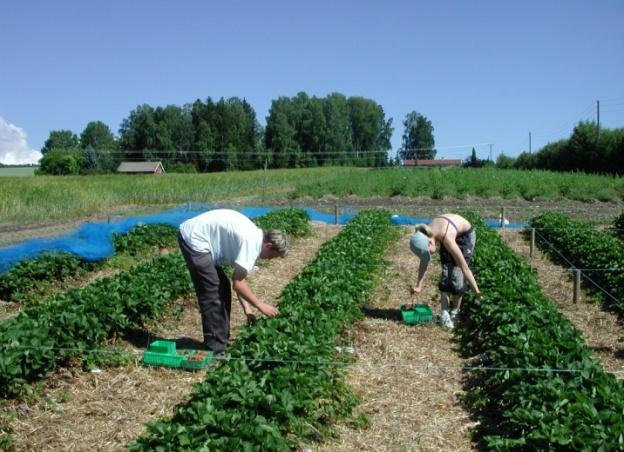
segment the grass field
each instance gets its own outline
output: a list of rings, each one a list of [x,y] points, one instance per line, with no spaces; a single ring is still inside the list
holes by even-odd
[[[0,178],[0,191],[4,195],[0,200],[0,222],[17,222],[81,218],[109,213],[121,206],[170,206],[188,202],[214,203],[225,200],[243,200],[248,203],[262,204],[308,197],[316,199],[330,195],[338,197],[427,197],[437,201],[451,198],[463,200],[470,197],[512,199],[534,201],[567,199],[584,202],[601,201],[621,202],[624,197],[624,178],[576,173],[557,173],[542,171],[524,171],[484,169],[423,170],[332,167],[328,168],[297,169],[197,174],[135,175],[70,176],[5,177]]]
[[[33,176],[35,171],[36,167],[28,166],[30,167],[0,167],[0,177],[18,177]]]

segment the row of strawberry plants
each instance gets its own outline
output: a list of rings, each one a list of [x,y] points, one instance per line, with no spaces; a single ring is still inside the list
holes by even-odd
[[[612,375],[605,373],[584,342],[580,332],[552,305],[542,292],[533,270],[509,248],[495,231],[485,225],[481,219],[471,216],[471,222],[477,226],[479,238],[473,261],[473,268],[485,298],[471,299],[464,306],[465,320],[457,331],[461,336],[463,352],[481,357],[476,365],[484,370],[472,373],[468,385],[472,390],[467,399],[481,421],[478,432],[487,447],[495,449],[564,450],[615,450],[624,447],[624,384]]]
[[[68,357],[82,356],[84,352],[91,349],[109,337],[113,332],[122,331],[132,325],[142,325],[146,320],[158,318],[169,303],[191,292],[190,278],[180,253],[176,252],[135,267],[127,272],[103,279],[82,288],[74,289],[50,298],[40,305],[24,310],[17,316],[0,323],[0,395],[6,396],[18,394],[25,383],[38,379]],[[282,218],[282,225],[287,231],[299,229],[300,212],[284,212],[284,217],[292,216],[292,227]]]
[[[55,253],[41,256],[31,259],[22,260],[10,270],[0,276],[0,299],[15,302],[31,302],[49,291],[58,282],[65,281],[69,278],[76,278],[99,268],[99,264],[94,262],[86,262],[68,253]]]
[[[52,287],[60,286],[69,280],[74,280],[103,267],[104,261],[92,262],[86,261],[69,253],[61,252],[51,252],[34,258],[20,261],[10,270],[0,276],[0,298],[6,301],[21,302],[34,302],[49,293]],[[168,225],[153,224],[155,225],[138,225],[126,234],[113,234],[113,242],[116,256],[121,254],[134,257],[141,255],[153,247],[164,248],[176,247],[176,228]]]
[[[624,314],[624,245],[609,233],[597,231],[586,223],[568,218],[561,214],[551,213],[546,213],[530,219],[529,225],[537,229],[536,242],[553,260],[570,265],[561,258],[561,254],[577,268],[598,270],[589,273],[590,278],[609,293],[611,297],[605,295],[605,302],[621,315]],[[588,285],[589,290],[596,290],[596,288]]]
[[[280,314],[277,318],[265,319],[243,330],[229,351],[229,356],[212,369],[187,403],[179,407],[172,419],[162,419],[148,426],[148,432],[128,446],[134,451],[151,450],[289,450],[300,440],[318,439],[319,432],[325,431],[333,419],[350,414],[356,402],[356,397],[342,381],[345,361],[340,362],[334,351],[336,337],[348,324],[361,316],[359,306],[373,290],[386,245],[397,235],[388,221],[389,213],[381,211],[364,211],[349,223],[338,236],[323,245],[314,259],[282,292],[279,305]]]
[[[619,215],[619,216],[615,218],[613,226],[614,232],[614,236],[619,239],[623,241],[624,241],[624,212]]]
[[[18,315],[0,324],[0,392],[3,396],[18,394],[23,384],[40,378],[48,371],[67,358],[78,356],[110,337],[113,332],[122,331],[131,325],[141,325],[145,320],[157,317],[170,302],[191,292],[190,280],[180,253],[175,253],[135,267],[129,271],[112,277],[102,279],[83,288],[69,290],[63,294],[54,296],[37,306],[24,310]]]
[[[104,262],[88,262],[68,253],[50,253],[31,259],[27,259],[20,262],[9,271],[0,276],[0,299],[7,301],[20,302],[33,302],[48,294],[53,286],[60,285],[68,280],[75,279],[102,268]],[[116,256],[123,255],[133,257],[144,256],[148,250],[155,248],[162,249],[177,248],[176,234],[178,229],[168,224],[151,224],[149,225],[137,225],[130,232],[123,234],[113,233],[113,242]],[[272,211],[263,216],[254,219],[259,227],[282,229],[290,235],[298,237],[308,235],[310,231],[308,214],[302,208],[286,208]]]

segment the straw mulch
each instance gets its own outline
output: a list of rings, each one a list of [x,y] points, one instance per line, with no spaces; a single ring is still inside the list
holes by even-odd
[[[530,253],[530,243],[524,238],[520,230],[498,229],[501,235],[511,247],[515,251],[524,258],[537,272],[537,277],[545,295],[556,305],[559,312],[566,316],[577,329],[581,331],[587,345],[601,362],[605,371],[614,372],[618,378],[624,378],[624,328],[619,323],[615,314],[602,310],[599,302],[594,302],[581,289],[581,294],[577,303],[573,303],[573,291],[574,281],[571,273],[561,266],[554,264],[536,247],[531,258]]]
[[[345,345],[352,346],[358,359],[349,369],[347,381],[363,399],[357,413],[366,414],[371,424],[365,429],[352,429],[345,425],[337,426],[339,437],[316,449],[320,451],[365,451],[446,450],[451,451],[474,450],[469,431],[474,424],[458,399],[464,392],[462,386],[463,374],[460,367],[468,363],[459,357],[452,332],[444,330],[437,324],[409,326],[400,321],[400,304],[409,302],[428,304],[435,313],[439,314],[439,294],[436,281],[439,270],[439,257],[434,256],[429,266],[423,292],[416,298],[409,295],[410,284],[414,284],[417,273],[418,259],[411,253],[407,244],[412,228],[404,228],[401,239],[389,249],[386,256],[389,266],[383,273],[375,294],[365,309],[366,318],[357,324],[344,339]]]
[[[91,450],[122,451],[127,443],[144,432],[146,423],[172,414],[176,405],[183,401],[192,391],[192,385],[203,380],[206,371],[190,372],[140,366],[139,362],[144,344],[139,347],[130,342],[118,341],[117,346],[122,346],[134,351],[137,361],[135,366],[103,369],[100,373],[83,372],[73,369],[59,369],[47,380],[44,394],[29,406],[25,401],[6,408],[18,415],[10,423],[16,451],[80,451]],[[275,259],[261,265],[249,276],[248,281],[253,290],[263,301],[275,303],[284,287],[316,253],[321,244],[333,237],[340,230],[337,226],[313,224],[314,236],[293,241],[289,254],[283,259]],[[183,311],[180,319],[169,318],[150,328],[148,340],[158,337],[174,339],[182,337],[199,341],[202,335],[200,317],[194,297],[182,303]],[[236,300],[233,299],[231,325],[233,341],[246,320]]]

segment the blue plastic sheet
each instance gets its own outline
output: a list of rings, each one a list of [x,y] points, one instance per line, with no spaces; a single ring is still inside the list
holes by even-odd
[[[138,225],[153,224],[165,224],[177,227],[184,221],[216,207],[208,205],[189,202],[174,209],[149,215],[127,217],[121,220],[111,222],[91,223],[84,224],[71,233],[59,237],[28,240],[19,244],[4,248],[0,248],[0,274],[4,273],[9,270],[21,260],[33,258],[46,253],[70,253],[87,261],[98,261],[111,257],[114,253],[113,234],[126,234]],[[303,207],[312,221],[318,221],[330,224],[345,224],[357,215],[357,211],[349,208],[343,208],[340,214],[323,212],[307,207]],[[427,223],[430,218],[413,218],[394,215],[390,218],[393,225],[414,225],[420,223]],[[237,209],[250,218],[256,218],[276,209],[271,207],[244,207]],[[487,224],[493,227],[500,227],[500,220],[486,220]],[[511,228],[525,227],[525,223],[514,223],[505,226]]]
[[[397,225],[415,225],[423,223],[426,224],[431,220],[431,218],[421,217],[414,218],[410,217],[406,217],[395,215],[391,215],[391,223]],[[493,228],[497,228],[501,227],[500,220],[498,219],[487,219],[483,221],[489,226]],[[510,229],[519,228],[523,228],[527,226],[527,223],[505,223],[505,227]]]
[[[153,224],[165,224],[177,227],[184,221],[216,207],[203,204],[190,203],[184,205],[168,211],[142,216],[131,216],[114,222],[88,223],[84,224],[71,233],[53,238],[32,239],[10,247],[0,248],[0,274],[5,273],[22,260],[34,258],[43,254],[52,253],[70,253],[87,261],[98,261],[111,257],[115,252],[113,240],[113,234],[126,234],[138,225]],[[348,210],[339,215],[325,213],[309,208],[304,208],[308,214],[311,220],[333,223],[345,224],[357,214]],[[275,208],[267,207],[246,207],[237,209],[250,218],[254,218],[264,215]]]

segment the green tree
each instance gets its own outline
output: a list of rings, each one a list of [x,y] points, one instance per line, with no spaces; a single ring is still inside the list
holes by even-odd
[[[273,100],[267,121],[267,125],[265,131],[265,147],[268,152],[268,166],[272,168],[291,168],[299,166],[301,158],[301,149],[296,139],[296,130],[293,124],[288,111],[292,103],[289,98],[281,97],[276,100]]]
[[[536,158],[535,154],[524,151],[518,155],[514,162],[514,168],[519,169],[531,169],[535,168],[535,162]]]
[[[113,134],[107,125],[100,121],[91,121],[87,125],[80,136],[80,145],[82,149],[86,149],[90,147],[97,150],[104,149],[112,150],[116,147],[116,143]]]
[[[77,175],[81,173],[81,171],[85,164],[83,152],[74,150],[52,150],[43,155],[40,164],[37,174],[46,175]]]
[[[302,113],[300,127],[298,135],[298,140],[300,144],[306,166],[313,166],[322,165],[325,159],[324,150],[325,152],[326,126],[325,116],[323,110],[323,100],[313,97],[308,100]]]
[[[185,160],[184,154],[191,148],[193,137],[192,120],[190,110],[191,106],[185,107],[181,107],[173,105],[163,107],[157,107],[154,111],[155,135],[153,147],[150,157],[154,159],[162,160],[171,163]]]
[[[145,104],[132,111],[129,117],[123,120],[120,129],[120,146],[124,151],[126,158],[133,160],[162,160],[167,163],[172,163],[180,161],[185,162],[188,158],[188,151],[192,146],[194,136],[192,123],[191,106],[183,107],[172,105],[154,108]]]
[[[112,132],[106,124],[100,121],[93,121],[88,123],[80,136],[80,144],[85,154],[85,166],[89,169],[98,172],[111,172],[115,170],[120,162],[121,158],[117,151],[118,147]]]
[[[393,119],[386,121],[384,112],[382,107],[372,100],[359,97],[351,97],[348,99],[351,128],[351,133],[353,145],[352,160],[354,164],[365,166],[383,166],[387,164],[388,157],[387,152],[390,148],[390,136],[392,132],[391,123]]]
[[[468,167],[477,168],[483,167],[486,161],[481,159],[477,158],[475,149],[473,146],[471,153],[471,155],[464,160],[463,165],[464,167]]]
[[[323,154],[324,158],[323,164],[343,165],[347,163],[348,156],[352,151],[353,147],[350,122],[348,101],[344,95],[337,93],[333,93],[324,100],[323,106],[325,121],[325,134]]]
[[[402,159],[434,159],[436,154],[432,123],[425,117],[416,111],[412,111],[406,115],[404,122],[403,120],[404,132],[402,138],[402,145],[398,153]]]
[[[515,159],[504,154],[504,153],[500,153],[496,160],[496,167],[500,169],[510,169],[513,167],[514,161]]]
[[[43,148],[41,149],[41,153],[44,154],[53,150],[74,150],[79,148],[79,140],[76,134],[75,134],[69,130],[60,130],[58,131],[51,131],[49,137],[45,142]]]
[[[561,157],[564,164],[563,169],[568,171],[579,170],[590,172],[595,172],[600,168],[604,155],[603,149],[599,146],[596,123],[591,122],[580,122],[574,129],[571,136],[563,150]]]
[[[147,151],[156,148],[157,127],[154,117],[154,109],[146,103],[139,106],[130,113],[129,117],[123,120],[119,132],[120,137],[119,140],[120,148],[124,151],[125,157],[132,160],[146,160]]]

